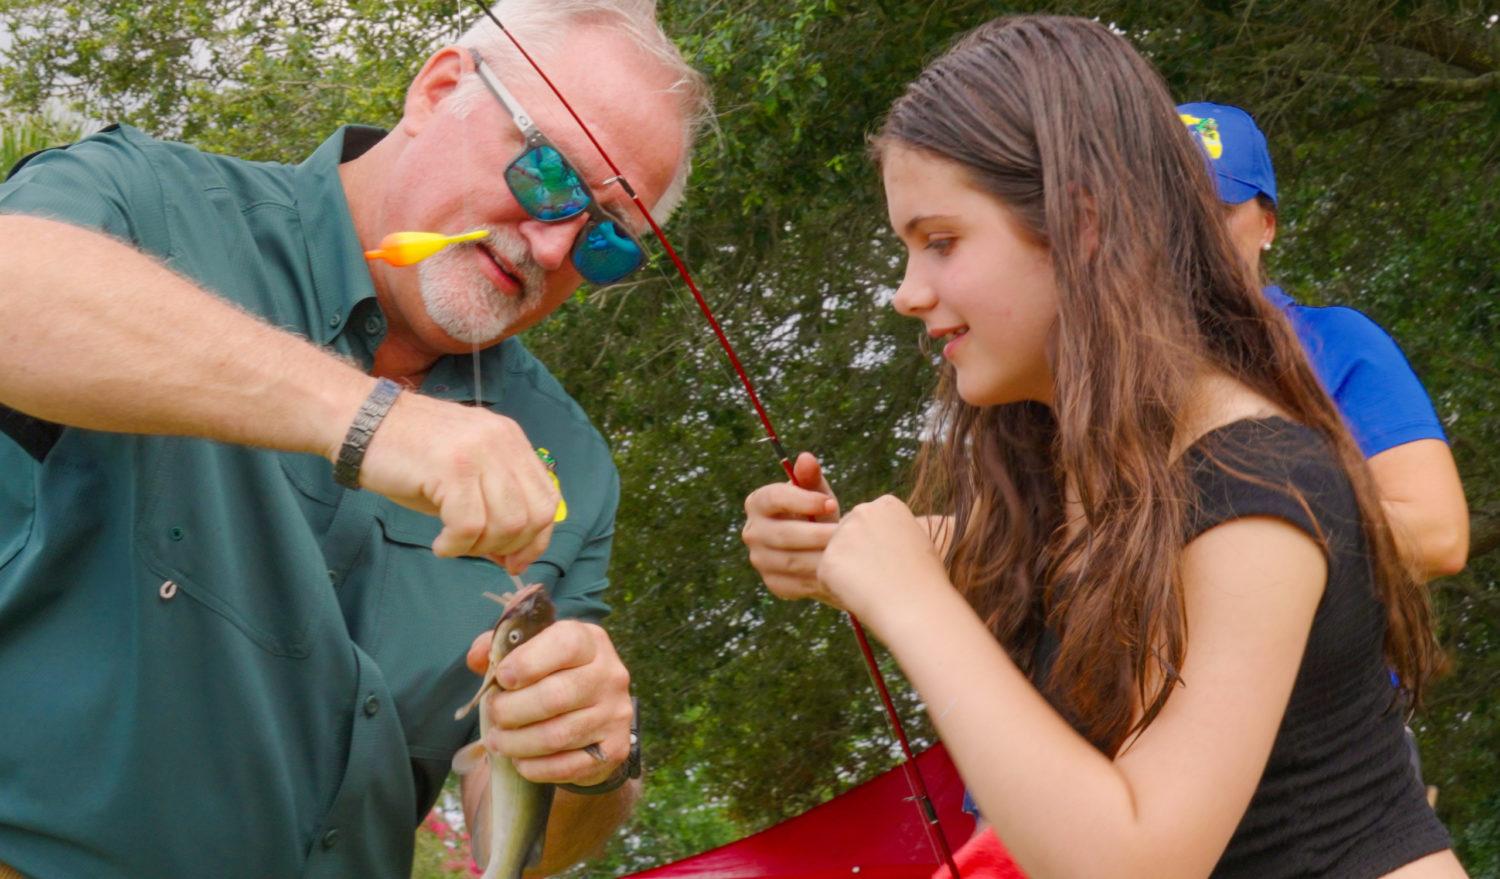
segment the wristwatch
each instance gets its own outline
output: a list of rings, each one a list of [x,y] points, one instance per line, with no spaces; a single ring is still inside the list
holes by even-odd
[[[368,444],[379,425],[391,408],[402,389],[397,383],[381,377],[362,404],[349,428],[334,465],[334,479],[340,485],[350,489],[359,490],[358,476]]]

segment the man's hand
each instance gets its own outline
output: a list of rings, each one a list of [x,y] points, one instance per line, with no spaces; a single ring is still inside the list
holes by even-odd
[[[484,743],[489,752],[511,758],[521,776],[538,783],[568,783],[587,786],[604,782],[628,758],[633,710],[629,693],[629,675],[603,627],[565,619],[547,627],[507,656],[496,673],[501,690],[485,700],[480,709],[488,713],[489,736]],[[487,665],[491,634],[488,630],[475,639],[467,655],[468,668],[482,675]],[[596,744],[603,761],[584,750]]]
[[[517,574],[542,555],[549,541],[560,496],[524,432],[512,419],[478,408],[408,393],[401,394],[373,436],[360,471],[360,485],[412,509],[439,517],[444,526],[433,545],[434,554],[446,557],[466,555],[488,557]],[[335,446],[329,459],[336,459],[338,450]]]

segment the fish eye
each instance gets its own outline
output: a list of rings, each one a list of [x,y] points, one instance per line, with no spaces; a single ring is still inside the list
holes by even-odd
[[[507,635],[508,642],[513,645],[520,642],[522,635],[519,629],[512,629]]]

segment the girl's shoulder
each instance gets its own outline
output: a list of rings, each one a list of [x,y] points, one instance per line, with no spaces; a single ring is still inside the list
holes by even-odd
[[[1199,468],[1221,459],[1274,472],[1289,461],[1279,458],[1278,453],[1291,454],[1297,460],[1325,460],[1337,464],[1336,452],[1326,437],[1313,428],[1280,414],[1263,414],[1239,418],[1206,431],[1189,446],[1183,457],[1190,469]]]
[[[1360,522],[1357,499],[1333,443],[1316,430],[1278,415],[1235,420],[1202,434],[1182,456],[1193,493],[1185,539],[1190,540],[1212,527],[1237,518],[1267,516],[1284,519],[1310,535],[1321,544],[1326,544],[1331,533],[1343,533]]]

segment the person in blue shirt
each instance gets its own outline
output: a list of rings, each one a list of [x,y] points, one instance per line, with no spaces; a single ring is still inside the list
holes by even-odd
[[[1288,316],[1321,382],[1329,393],[1366,458],[1403,557],[1422,580],[1454,574],[1463,569],[1468,554],[1469,518],[1461,483],[1442,425],[1426,392],[1396,342],[1373,319],[1354,309],[1340,306],[1314,307],[1300,304],[1279,287],[1267,283],[1262,256],[1271,249],[1277,230],[1277,186],[1266,139],[1249,114],[1238,107],[1206,102],[1179,104],[1178,113],[1210,158],[1220,197],[1226,206],[1231,234],[1243,257],[1259,272],[1266,296]]]

